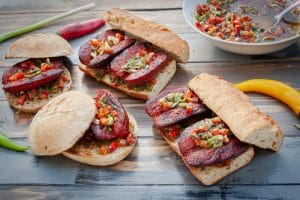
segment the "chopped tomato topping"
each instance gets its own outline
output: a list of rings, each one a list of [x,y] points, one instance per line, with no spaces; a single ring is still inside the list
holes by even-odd
[[[120,41],[124,40],[124,36],[122,34],[118,33],[116,33],[116,38]]]
[[[49,64],[44,63],[44,64],[41,65],[41,71],[44,72],[54,68],[54,66]]]
[[[157,82],[158,81],[154,78],[150,81],[151,85],[155,85]]]
[[[212,122],[215,124],[220,124],[222,122],[220,118],[218,117],[216,117],[212,119]]]
[[[127,137],[127,142],[131,145],[135,143],[135,139],[132,133],[130,133]]]
[[[97,39],[91,39],[91,41],[90,42],[92,46],[97,46],[95,47],[100,46],[101,42]]]
[[[18,98],[18,103],[19,105],[23,105],[27,98],[27,96],[28,95],[24,94]]]
[[[108,152],[108,150],[106,146],[104,145],[100,147],[100,150],[101,154],[106,155]]]
[[[48,97],[49,91],[48,90],[44,90],[40,96],[40,99],[46,99]]]
[[[21,71],[19,72],[18,72],[9,77],[9,81],[16,81],[21,79],[25,77],[25,73]]]
[[[117,145],[122,146],[126,146],[127,145],[127,141],[124,139],[120,139],[119,144]]]
[[[219,129],[213,129],[212,131],[212,135],[219,135],[220,134]]]
[[[99,125],[105,126],[106,125],[106,121],[107,121],[105,117],[101,117],[99,123],[101,124]]]
[[[186,111],[187,114],[192,114],[193,111],[192,106],[187,106]]]
[[[118,147],[118,142],[114,141],[114,143],[113,141],[109,148],[110,149],[110,153],[111,152],[115,151]]]
[[[175,129],[169,132],[170,137],[175,138],[179,135],[180,131],[180,129]]]

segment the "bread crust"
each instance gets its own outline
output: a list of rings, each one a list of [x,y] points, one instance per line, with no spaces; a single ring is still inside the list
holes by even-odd
[[[261,112],[257,108],[253,106],[248,96],[236,88],[230,83],[216,76],[204,73],[203,73],[191,79],[188,85],[200,98],[207,107],[208,107],[225,122],[234,134],[240,141],[254,145],[264,149],[270,149],[278,152],[283,142],[284,135],[279,126],[271,117]]]
[[[96,148],[91,149],[84,146],[80,146],[78,150],[79,152],[78,154],[72,153],[68,151],[63,152],[62,154],[66,157],[78,162],[91,165],[98,166],[106,166],[115,164],[121,161],[129,155],[134,148],[137,140],[136,138],[135,143],[129,146],[122,147],[118,147],[115,151],[106,155],[102,155],[97,152],[100,151]],[[130,132],[134,135],[135,139],[137,136],[137,124],[133,116],[127,112],[129,119],[129,124]]]
[[[153,94],[159,93],[168,83],[172,78],[174,75],[176,71],[176,64],[175,60],[172,60],[168,65],[164,67],[164,69],[159,72],[156,78],[157,80],[156,84],[153,87],[152,91],[135,91],[137,90],[127,88],[127,85],[120,85],[118,86],[111,82],[111,81],[108,74],[104,76],[99,80],[99,78],[94,68],[87,66],[81,63],[79,65],[80,70],[87,74],[88,75],[96,79],[96,80],[121,91],[129,95],[130,96],[140,99],[146,100],[150,98]]]
[[[107,23],[109,23],[113,28],[122,30],[132,37],[140,40],[149,42],[163,50],[176,60],[177,62],[182,63],[187,63],[189,56],[189,47],[187,42],[181,38],[167,27],[163,25],[158,24],[154,22],[143,19],[133,15],[127,11],[119,8],[112,8],[105,13],[103,17]]]
[[[160,134],[171,147],[182,159],[185,164],[196,178],[200,181],[205,185],[207,186],[212,185],[241,168],[245,166],[252,161],[252,160],[254,156],[254,148],[250,145],[248,150],[240,155],[232,159],[231,160],[230,165],[226,166],[212,166],[198,167],[192,166],[186,163],[181,154],[180,151],[178,144],[178,138],[176,141],[172,141],[167,138],[160,129],[157,128],[158,133]]]
[[[9,104],[16,109],[21,111],[31,113],[35,113],[39,111],[44,105],[52,99],[67,91],[71,89],[72,82],[72,78],[70,73],[68,69],[65,67],[63,67],[64,73],[67,77],[68,77],[69,81],[66,85],[65,83],[63,90],[58,92],[58,93],[53,94],[49,94],[47,99],[37,99],[33,102],[27,101],[29,102],[26,102],[22,105],[18,104],[18,98],[17,98],[13,95],[7,92],[5,92],[5,95]]]
[[[69,44],[66,40],[59,36],[55,34],[45,33],[38,33],[40,34],[35,34],[24,37],[20,39],[19,39],[12,44],[10,46],[5,56],[5,58],[41,58],[56,57],[69,55],[73,53],[72,47]]]
[[[94,119],[96,112],[95,100],[89,95],[85,93],[76,91],[68,91],[51,100],[35,115],[29,127],[28,136],[30,146],[34,155],[57,155],[70,148],[82,137]]]

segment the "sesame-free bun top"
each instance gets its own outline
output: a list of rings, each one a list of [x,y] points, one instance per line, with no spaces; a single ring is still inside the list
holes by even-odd
[[[94,119],[96,112],[96,108],[94,100],[91,96],[85,93],[76,91],[70,91],[62,94],[49,101],[34,117],[29,127],[28,137],[30,146],[34,155],[54,155],[59,154],[73,146],[84,134]]]
[[[125,10],[118,8],[112,8],[105,13],[103,17],[106,22],[114,28],[124,31],[125,33],[134,38],[144,41],[149,42],[163,50],[178,62],[181,63],[187,63],[189,56],[189,48],[188,43],[167,27],[167,26],[159,24],[158,23],[143,19],[136,16]]]
[[[189,88],[194,91],[208,108],[209,108],[224,121],[236,137],[241,141],[265,149],[270,149],[278,152],[283,142],[284,134],[277,123],[277,122],[254,106],[253,105],[247,95],[236,88],[230,83],[219,77],[205,73],[202,73],[189,81]]]
[[[65,56],[69,55],[73,53],[72,47],[70,45],[66,40],[59,36],[55,34],[45,33],[41,33],[39,34],[35,34],[24,37],[16,41],[9,47],[7,52],[5,56],[5,58],[43,58],[54,57]]]

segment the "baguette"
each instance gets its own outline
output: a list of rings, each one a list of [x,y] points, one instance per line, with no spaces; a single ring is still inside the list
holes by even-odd
[[[159,93],[167,84],[172,78],[174,75],[176,71],[176,64],[175,60],[173,60],[166,66],[165,66],[163,70],[159,72],[156,78],[156,82],[153,86],[151,90],[152,91],[138,91],[134,89],[129,89],[126,84],[117,85],[113,83],[110,79],[109,73],[100,78],[97,74],[97,69],[85,65],[81,63],[79,65],[80,70],[87,74],[88,75],[96,79],[96,80],[121,91],[127,94],[136,98],[147,100],[151,96],[154,94]]]
[[[247,95],[236,88],[230,83],[222,79],[215,76],[203,73],[193,78],[189,83],[189,86],[201,99],[205,105],[206,105],[223,120],[238,139],[243,142],[251,144],[264,149],[270,149],[278,152],[282,144],[284,135],[279,126],[271,117],[261,112],[255,107],[251,103]]]
[[[161,135],[170,146],[182,159],[185,164],[196,178],[200,181],[205,185],[207,186],[212,185],[241,168],[245,166],[249,163],[251,162],[254,157],[254,148],[250,145],[248,150],[242,154],[232,159],[231,160],[230,164],[225,166],[217,166],[213,165],[209,166],[199,167],[192,166],[187,164],[184,159],[183,159],[179,149],[178,142],[178,138],[176,141],[172,141],[167,138],[163,133],[163,131],[158,128],[157,129],[158,133]]]
[[[163,50],[172,57],[178,62],[183,64],[187,63],[189,56],[189,47],[186,41],[185,41],[167,27],[163,25],[158,24],[154,22],[142,19],[133,15],[127,11],[119,8],[113,8],[108,10],[103,17],[106,22],[110,24],[113,28],[121,30],[127,33],[128,35],[143,41],[149,42]]]

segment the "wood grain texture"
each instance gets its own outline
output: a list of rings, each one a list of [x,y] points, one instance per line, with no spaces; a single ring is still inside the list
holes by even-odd
[[[163,0],[165,1],[157,0],[142,0],[144,1],[129,0],[123,1],[125,0],[96,0],[98,1],[90,0],[84,0],[86,1],[78,0],[71,0],[73,1],[65,0],[50,0],[52,1],[45,0],[41,0],[37,2],[37,0],[25,0],[27,1],[19,0],[10,1],[8,0],[2,0],[1,2],[0,13],[20,13],[18,12],[24,13],[41,12],[39,13],[48,12],[55,12],[59,11],[60,12],[69,10],[74,8],[80,6],[90,3],[96,3],[96,7],[92,10],[105,10],[117,6],[125,9],[134,10],[149,10],[158,9],[162,10],[167,9],[178,9],[182,7],[182,0]]]
[[[84,199],[125,199],[136,200],[151,199],[155,200],[162,199],[181,199],[190,200],[194,199],[225,200],[242,200],[246,199],[255,200],[288,200],[297,199],[300,194],[300,185],[286,185],[280,186],[276,185],[272,186],[223,186],[221,187],[215,186],[207,188],[207,187],[192,186],[188,185],[184,186],[178,185],[164,185],[130,186],[94,186],[76,185],[74,186],[66,186],[62,187],[58,186],[10,186],[0,187],[0,195],[2,200],[21,199],[44,199],[48,200],[57,199],[79,200]]]
[[[256,149],[256,155],[254,159],[249,165],[226,178],[216,185],[211,187],[203,187],[187,169],[180,159],[154,130],[152,120],[144,111],[144,101],[131,98],[111,88],[125,106],[134,116],[138,123],[138,144],[130,156],[123,161],[116,165],[104,168],[89,166],[72,161],[62,156],[46,157],[36,157],[29,153],[17,153],[0,148],[0,200],[17,199],[128,199],[238,199],[268,200],[275,199],[299,199],[300,193],[300,170],[299,172],[300,142],[299,131],[292,126],[300,120],[284,105],[272,98],[258,94],[249,94],[252,101],[260,110],[269,114],[280,124],[286,135],[281,151],[277,153]],[[190,44],[190,59],[188,64],[184,66],[180,65],[174,78],[168,86],[185,85],[194,76],[202,72],[218,75],[234,83],[252,78],[264,78],[281,80],[300,90],[300,41],[285,50],[268,55],[256,56],[245,56],[232,54],[216,48],[188,26],[183,17],[181,8],[182,0],[148,0],[142,1],[130,0],[126,1],[120,0],[105,1],[99,0],[95,9],[77,14],[29,34],[44,32],[54,33],[64,25],[101,16],[106,9],[116,6],[132,10],[138,16],[165,24],[176,32]],[[92,1],[42,0],[16,0],[12,1],[2,0],[0,4],[0,34],[30,24]],[[26,132],[33,115],[16,111],[9,106],[2,90],[0,90],[0,131],[15,139],[20,143],[27,144]],[[86,92],[95,97],[98,89],[107,87],[84,75],[76,66],[78,59],[77,53],[80,45],[96,32],[70,42],[75,52],[70,58],[74,65],[71,69],[73,80],[73,89]],[[1,43],[0,54],[0,76],[8,67],[21,60],[5,60],[4,55],[9,45],[20,37]],[[110,28],[106,25],[100,32]]]
[[[77,163],[62,156],[46,157],[36,157],[28,153],[19,153],[1,149],[0,154],[0,185],[14,184],[21,185],[54,185],[76,184],[85,185],[146,185],[199,185],[199,187],[203,187],[184,165],[180,158],[167,144],[160,136],[156,135],[153,137],[139,137],[137,146],[129,156],[118,164],[108,167],[95,167]],[[256,149],[256,155],[250,164],[219,182],[217,186],[242,185],[278,185],[299,184],[300,172],[296,166],[296,162],[295,158],[299,158],[300,154],[300,137],[287,137],[284,141],[281,151],[277,153],[271,151]],[[26,144],[27,140],[21,138],[18,142]]]

